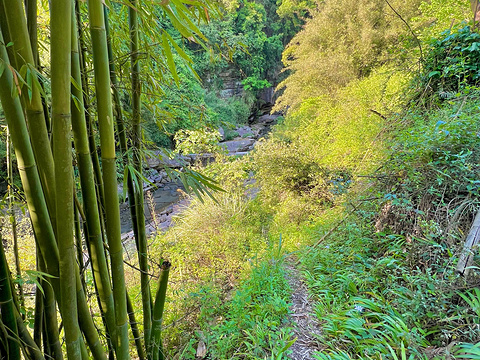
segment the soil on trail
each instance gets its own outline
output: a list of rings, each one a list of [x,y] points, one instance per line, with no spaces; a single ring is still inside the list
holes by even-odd
[[[292,353],[288,357],[293,360],[314,360],[313,353],[320,350],[319,336],[321,332],[307,288],[302,279],[301,273],[295,266],[295,261],[291,258],[286,267],[289,274],[287,279],[292,290],[291,322],[294,329],[294,335],[297,339],[290,349]]]

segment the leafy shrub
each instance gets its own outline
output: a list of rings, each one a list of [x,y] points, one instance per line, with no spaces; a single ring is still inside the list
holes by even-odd
[[[248,77],[242,81],[243,86],[244,84],[244,89],[247,90],[255,92],[260,90],[271,86],[271,84],[266,80],[261,80],[255,77]]]
[[[256,177],[262,187],[262,198],[271,205],[285,201],[290,196],[304,198],[306,203],[311,202],[317,206],[332,204],[334,196],[337,192],[347,188],[350,182],[350,174],[343,169],[322,167],[310,158],[309,154],[305,154],[298,150],[295,145],[272,139],[257,145],[257,150],[254,156],[255,161]],[[308,210],[303,214],[308,216]]]
[[[480,82],[480,34],[473,30],[469,26],[465,26],[454,31],[448,30],[444,31],[438,39],[431,40],[428,54],[425,60],[424,69],[424,83],[427,89],[431,93],[437,93],[439,98],[451,98],[462,89],[469,86],[477,86]]]
[[[459,331],[459,326],[465,322],[457,305],[457,297],[451,283],[461,286],[454,273],[450,257],[444,258],[439,256],[424,270],[419,269],[416,261],[409,262],[413,254],[423,254],[431,244],[416,244],[399,235],[380,233],[374,235],[375,230],[370,222],[372,214],[367,211],[348,221],[335,232],[335,238],[309,252],[303,259],[308,286],[317,298],[316,312],[324,332],[320,341],[328,347],[315,357],[319,359],[378,358],[418,358],[423,359],[424,348],[431,345],[438,346],[461,334],[470,340],[474,339],[474,334],[467,335],[465,331]],[[434,251],[444,252],[444,249],[434,248],[429,250],[431,255]]]
[[[163,234],[158,234],[151,248],[151,258],[157,262],[161,259],[169,259],[174,267],[170,274],[168,301],[175,306],[166,306],[165,320],[166,328],[163,335],[166,340],[165,348],[169,351],[179,353],[178,345],[185,346],[196,330],[212,327],[208,322],[221,315],[217,312],[221,309],[222,300],[232,289],[250,266],[248,260],[264,252],[268,245],[267,241],[262,235],[262,230],[266,223],[265,219],[253,203],[247,201],[242,188],[228,193],[215,193],[216,202],[208,197],[202,202],[194,198],[189,207],[174,219],[176,225]]]
[[[205,98],[205,102],[209,109],[209,115],[213,123],[217,125],[230,124],[234,125],[241,124],[245,124],[250,114],[250,109],[253,104],[253,98],[246,96],[242,98],[233,97],[226,99],[222,99],[216,96],[215,92],[208,92]]]
[[[421,236],[428,234],[436,234],[435,237],[455,243],[457,236],[468,229],[470,219],[474,214],[480,189],[480,180],[478,164],[480,160],[480,142],[478,136],[478,124],[480,117],[477,105],[479,93],[473,93],[443,104],[441,108],[428,114],[421,113],[409,114],[407,118],[411,125],[398,133],[390,158],[384,170],[388,176],[384,180],[385,200],[390,200],[394,206],[389,222],[393,224],[401,217],[401,228],[393,228],[393,231],[401,231],[404,235]],[[430,226],[425,227],[419,226],[419,218],[426,223],[435,222],[435,230]],[[462,213],[464,221],[459,221]]]
[[[221,137],[220,133],[217,131],[213,131],[209,129],[189,130],[182,130],[184,129],[178,131],[175,135],[174,139],[176,143],[176,149],[179,153],[184,154],[193,154],[214,153],[220,151],[221,147],[217,144]]]

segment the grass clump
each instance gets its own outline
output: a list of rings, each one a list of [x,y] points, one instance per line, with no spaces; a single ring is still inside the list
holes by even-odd
[[[204,323],[204,330],[203,335],[212,359],[280,359],[292,343],[292,330],[285,321],[289,311],[290,288],[287,282],[283,265],[284,260],[279,251],[270,249],[265,260],[256,263],[243,279],[237,290],[217,311],[215,323],[209,326],[208,317],[203,319]]]

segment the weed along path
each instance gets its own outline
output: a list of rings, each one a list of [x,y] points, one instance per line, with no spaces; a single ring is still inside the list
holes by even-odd
[[[294,329],[294,338],[298,338],[290,348],[291,353],[288,357],[292,360],[314,360],[312,355],[314,351],[320,351],[320,345],[318,342],[318,337],[320,334],[320,329],[314,311],[311,300],[309,297],[307,288],[303,281],[303,277],[295,265],[296,259],[290,258],[286,263],[286,268],[288,272],[287,280],[292,291],[291,302],[291,322]]]

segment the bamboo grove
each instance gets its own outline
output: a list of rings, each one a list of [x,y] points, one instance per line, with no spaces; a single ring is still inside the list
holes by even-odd
[[[161,25],[169,23],[184,39],[204,46],[203,37],[195,23],[207,22],[216,9],[211,3],[190,0],[109,2],[102,0],[51,0],[48,7],[50,42],[49,56],[40,57],[37,17],[38,6],[47,7],[46,3],[35,0],[0,0],[0,98],[16,160],[36,242],[36,259],[39,276],[35,302],[34,326],[33,333],[27,329],[20,310],[23,294],[15,289],[3,247],[0,245],[0,359],[57,359],[128,359],[132,356],[141,359],[163,359],[161,340],[162,317],[170,263],[165,260],[161,266],[156,295],[151,294],[151,281],[145,225],[142,182],[142,136],[141,117],[142,101],[149,101],[142,93],[142,69],[155,73],[159,84],[169,78],[178,81],[172,49],[191,67],[191,62],[179,45]],[[141,287],[143,326],[137,325],[130,297],[125,284],[117,178],[119,153],[126,172],[130,207],[141,274]],[[94,322],[87,299],[84,280],[83,247],[87,248],[103,327]],[[128,23],[125,52],[114,56],[109,25],[112,16]],[[130,58],[129,84],[120,84],[116,66],[118,57]],[[200,186],[206,179],[192,173],[191,184]],[[149,89],[156,89],[161,97],[161,87],[154,83]],[[131,112],[125,111],[125,97],[130,105]],[[12,167],[11,154],[8,161],[10,172]],[[146,58],[155,60],[142,65]]]

